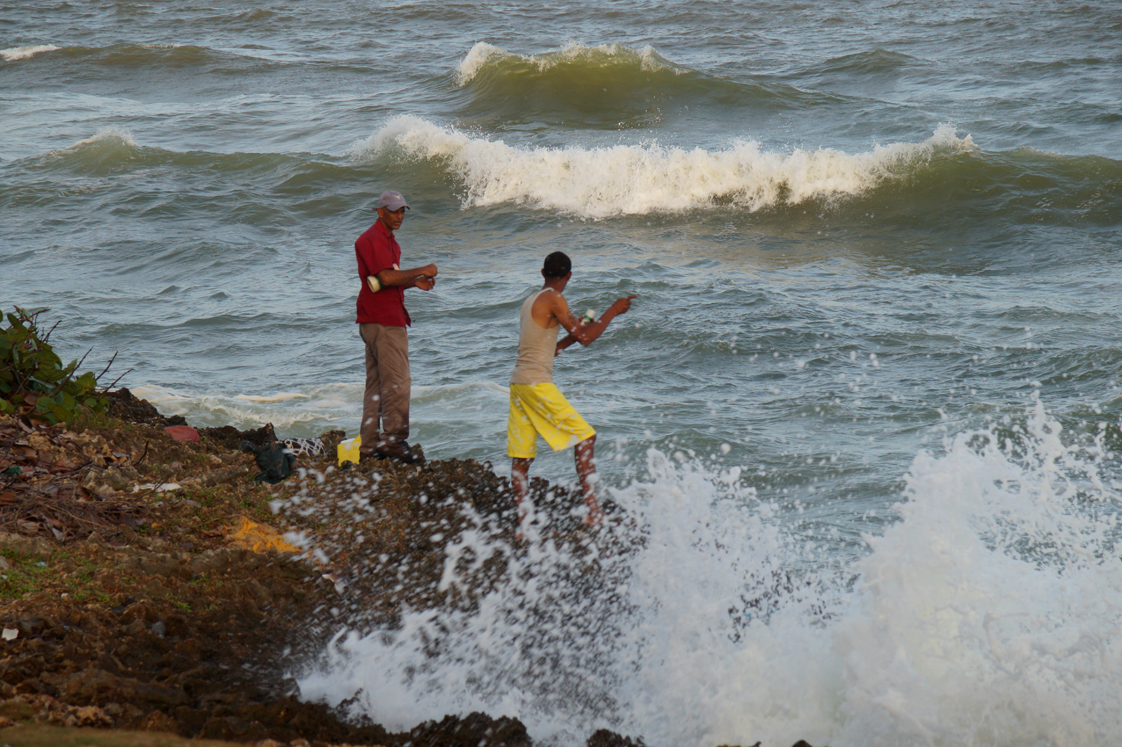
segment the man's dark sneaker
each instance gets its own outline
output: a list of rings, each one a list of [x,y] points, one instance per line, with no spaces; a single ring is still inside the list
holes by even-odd
[[[374,454],[378,458],[389,458],[405,464],[423,464],[425,460],[423,455],[419,449],[414,451],[406,441],[381,441],[376,444]]]

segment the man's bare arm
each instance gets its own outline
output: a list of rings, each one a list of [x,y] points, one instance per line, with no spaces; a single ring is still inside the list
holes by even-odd
[[[617,299],[599,318],[587,324],[581,324],[580,320],[571,312],[565,299],[559,293],[552,301],[551,310],[568,335],[558,342],[555,355],[575,342],[579,342],[583,346],[587,346],[600,337],[614,318],[619,315],[627,312],[635,295]]]
[[[381,287],[399,286],[410,287],[418,287],[424,290],[430,290],[434,285],[438,272],[436,264],[430,264],[423,267],[403,270],[385,269],[377,273],[376,277]]]
[[[558,341],[555,350],[555,356],[576,342],[578,340],[571,334],[567,334],[565,337]]]

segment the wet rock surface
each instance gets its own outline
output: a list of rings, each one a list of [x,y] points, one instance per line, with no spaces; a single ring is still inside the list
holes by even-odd
[[[318,532],[349,531],[344,522],[331,523],[332,480],[344,490],[358,479],[374,480],[370,463],[336,469],[332,449],[316,460],[301,458],[302,475],[274,487],[252,482],[253,456],[237,449],[240,442],[267,443],[276,438],[270,426],[254,431],[200,429],[200,443],[175,441],[162,429],[173,422],[125,391],[115,395],[112,418],[55,427],[17,416],[0,419],[0,729],[31,722],[73,727],[131,729],[264,745],[410,745],[430,747],[526,746],[532,743],[521,721],[478,713],[451,715],[397,734],[371,723],[353,723],[323,704],[302,702],[289,673],[304,654],[319,651],[336,628],[337,611],[360,604],[371,621],[392,625],[403,603],[415,607],[441,604],[441,599],[399,599],[390,587],[366,590],[359,600],[339,580],[359,568],[364,557],[390,558],[424,574],[439,574],[444,554],[438,541],[410,531],[420,521],[443,520],[453,532],[458,513],[427,499],[430,494],[457,494],[479,512],[509,514],[512,533],[514,505],[504,482],[485,464],[450,459],[420,467],[377,462],[378,517],[353,546],[354,557],[333,558],[331,568],[294,552],[276,553],[286,516],[274,516],[268,506],[280,496],[297,495],[310,482],[318,482],[323,511],[317,518]],[[595,747],[639,747],[641,740],[600,730],[588,740]],[[548,490],[553,500],[577,501],[563,491]],[[536,480],[539,495],[549,486]]]
[[[168,426],[187,425],[186,420],[181,416],[163,417],[155,407],[145,400],[138,398],[127,389],[123,387],[106,393],[110,401],[109,414],[122,421],[133,423],[140,423],[157,426]]]

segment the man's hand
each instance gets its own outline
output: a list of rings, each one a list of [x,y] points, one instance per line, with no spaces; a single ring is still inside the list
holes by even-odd
[[[416,270],[417,275],[414,279],[414,286],[423,290],[431,290],[435,284],[435,279],[438,273],[437,265],[433,264],[429,264]]]
[[[637,297],[637,295],[631,295],[616,300],[609,309],[613,316],[617,316],[628,312],[631,305],[631,300]]]

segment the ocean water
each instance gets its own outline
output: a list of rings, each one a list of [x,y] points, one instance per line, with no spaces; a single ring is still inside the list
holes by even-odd
[[[481,614],[450,624],[450,658],[425,681],[383,678],[388,668],[417,672],[427,618],[393,636],[353,629],[302,682],[307,696],[340,702],[362,689],[364,714],[401,727],[468,707],[523,718],[540,743],[580,744],[598,724],[629,731],[658,746],[807,740],[834,745],[1103,745],[1122,738],[1118,536],[1122,237],[1122,2],[846,2],[368,3],[357,0],[186,4],[153,2],[0,2],[0,304],[46,310],[60,352],[99,368],[116,351],[121,384],[197,425],[273,426],[285,437],[357,429],[364,363],[354,320],[354,239],[374,221],[373,202],[384,188],[400,189],[414,206],[399,233],[406,263],[439,265],[436,290],[409,293],[414,435],[430,457],[476,457],[505,472],[506,394],[521,302],[537,285],[542,257],[559,248],[574,257],[571,306],[603,310],[621,294],[639,297],[598,342],[557,359],[556,381],[595,428],[604,490],[627,512],[639,550],[618,560],[619,609],[581,602],[548,623],[547,648],[503,649],[519,604],[544,590],[512,580]],[[759,579],[794,573],[799,591],[745,613]],[[573,482],[572,454],[541,453],[532,474]],[[556,547],[527,559],[527,575],[550,578],[572,560]],[[576,684],[553,692],[535,660],[564,661]],[[590,629],[606,643],[579,657]]]

